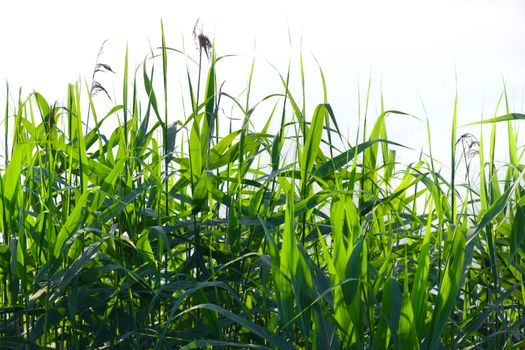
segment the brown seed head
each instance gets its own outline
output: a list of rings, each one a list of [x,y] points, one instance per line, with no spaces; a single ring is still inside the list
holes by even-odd
[[[203,35],[202,26],[200,29],[198,28],[199,20],[198,18],[195,24],[193,32],[194,39],[199,50],[204,50],[208,59],[209,59],[209,55],[211,51],[212,45],[210,39],[204,33]]]

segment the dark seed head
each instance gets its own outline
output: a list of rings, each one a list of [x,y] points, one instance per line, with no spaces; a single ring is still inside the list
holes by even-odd
[[[198,18],[195,24],[193,32],[194,39],[199,50],[204,50],[208,59],[209,59],[209,55],[211,51],[212,45],[210,39],[204,33],[203,35],[202,26],[200,29],[198,28],[199,20]]]

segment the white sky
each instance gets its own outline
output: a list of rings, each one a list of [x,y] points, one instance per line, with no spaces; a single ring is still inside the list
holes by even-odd
[[[524,112],[525,86],[525,2],[521,0],[397,1],[184,1],[59,1],[19,0],[0,3],[0,80],[9,82],[11,88],[22,85],[25,92],[39,91],[50,101],[66,99],[67,83],[83,78],[89,81],[101,43],[108,38],[102,62],[110,64],[117,73],[105,86],[111,93],[120,86],[126,41],[130,49],[130,67],[136,67],[149,52],[149,46],[160,46],[160,19],[163,18],[168,47],[182,48],[184,39],[187,50],[194,50],[191,34],[196,19],[200,17],[205,33],[215,38],[217,54],[242,54],[247,56],[230,60],[219,74],[227,81],[227,87],[241,89],[247,81],[251,59],[255,53],[257,57],[254,85],[267,93],[281,92],[278,77],[264,60],[274,63],[283,74],[291,54],[295,83],[299,82],[297,53],[301,43],[306,66],[306,82],[310,114],[322,98],[319,76],[312,54],[317,58],[327,78],[329,102],[353,141],[357,119],[358,87],[364,95],[368,81],[372,78],[372,97],[370,114],[375,117],[380,107],[379,98],[382,91],[386,109],[398,109],[430,120],[435,153],[446,159],[457,76],[459,100],[459,125],[493,116],[505,80],[513,112]],[[394,117],[389,124],[391,137],[419,150],[426,143],[424,123],[405,118]],[[458,135],[468,130],[479,135],[478,129],[459,129]],[[4,85],[0,89],[0,103],[5,97]],[[288,29],[292,40],[292,51],[289,44]],[[177,81],[172,91],[180,87]]]

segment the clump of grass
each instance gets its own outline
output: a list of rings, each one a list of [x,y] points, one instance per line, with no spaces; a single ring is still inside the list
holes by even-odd
[[[199,46],[196,83],[189,68],[186,82],[192,108],[185,120],[169,116],[168,65],[187,54],[167,46],[162,29],[161,46],[130,80],[126,52],[122,100],[103,115],[97,109],[90,93],[88,111],[82,110],[80,85],[70,85],[65,105],[51,104],[36,91],[14,106],[6,105],[6,134],[13,132],[12,143],[5,146],[5,168],[1,171],[0,256],[0,346],[7,349],[38,348],[245,348],[406,349],[523,347],[525,343],[525,288],[523,281],[525,254],[525,200],[523,152],[511,121],[525,119],[523,114],[509,113],[480,123],[508,122],[510,164],[497,170],[495,166],[495,127],[489,140],[490,158],[485,160],[482,135],[477,142],[467,134],[456,140],[456,111],[453,116],[451,177],[435,170],[432,158],[421,157],[408,166],[396,163],[396,144],[388,140],[385,120],[392,115],[407,116],[403,112],[382,110],[370,129],[354,136],[360,143],[345,142],[328,101],[322,101],[310,117],[289,87],[290,71],[281,76],[282,90],[250,104],[253,64],[244,103],[217,86],[217,62],[228,57],[217,56],[209,38],[195,30]],[[455,180],[455,170],[462,156],[469,171],[471,162],[479,161],[480,188]],[[240,128],[223,133],[221,104],[230,100],[244,120]],[[255,130],[249,118],[263,104],[273,104],[262,130]],[[161,92],[154,86],[156,60],[161,60]],[[104,135],[105,122],[118,116],[122,123]],[[92,113],[95,126],[83,132],[83,115]],[[275,113],[282,115],[275,134],[270,125]],[[456,158],[458,144],[463,154]],[[203,50],[209,61],[202,63]]]

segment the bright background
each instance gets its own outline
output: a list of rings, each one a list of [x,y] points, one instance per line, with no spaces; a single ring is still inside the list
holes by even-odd
[[[12,95],[16,96],[17,86],[23,86],[23,92],[39,91],[50,101],[65,101],[67,83],[85,79],[89,84],[99,48],[104,40],[108,39],[101,61],[110,65],[117,74],[104,76],[105,86],[111,95],[119,96],[126,42],[130,51],[130,67],[136,67],[149,52],[149,48],[160,46],[160,19],[163,19],[168,46],[196,50],[191,34],[195,22],[199,17],[205,33],[215,39],[217,54],[241,54],[245,57],[234,58],[220,70],[219,79],[226,80],[226,90],[242,90],[246,83],[252,58],[256,56],[255,84],[260,94],[282,91],[278,76],[268,62],[285,74],[290,57],[294,68],[292,80],[300,83],[298,54],[301,48],[305,62],[308,111],[312,113],[315,104],[322,102],[322,90],[314,55],[323,69],[328,85],[328,99],[351,141],[355,134],[359,100],[362,109],[369,79],[372,83],[369,115],[378,116],[382,92],[385,109],[398,109],[417,116],[423,121],[394,116],[389,120],[389,130],[393,139],[412,147],[418,152],[426,143],[425,118],[430,122],[434,152],[440,158],[446,160],[450,144],[450,130],[456,87],[459,99],[459,125],[493,116],[505,82],[512,112],[524,112],[525,89],[525,2],[521,0],[391,1],[184,1],[36,1],[20,0],[1,3],[0,11],[0,81],[9,81]],[[479,128],[459,128],[458,136],[467,131],[479,135]],[[0,102],[5,100],[5,86],[0,89]],[[178,82],[170,90],[175,94],[181,87]],[[504,114],[506,109],[501,107],[497,114]],[[405,160],[415,161],[412,155]]]

